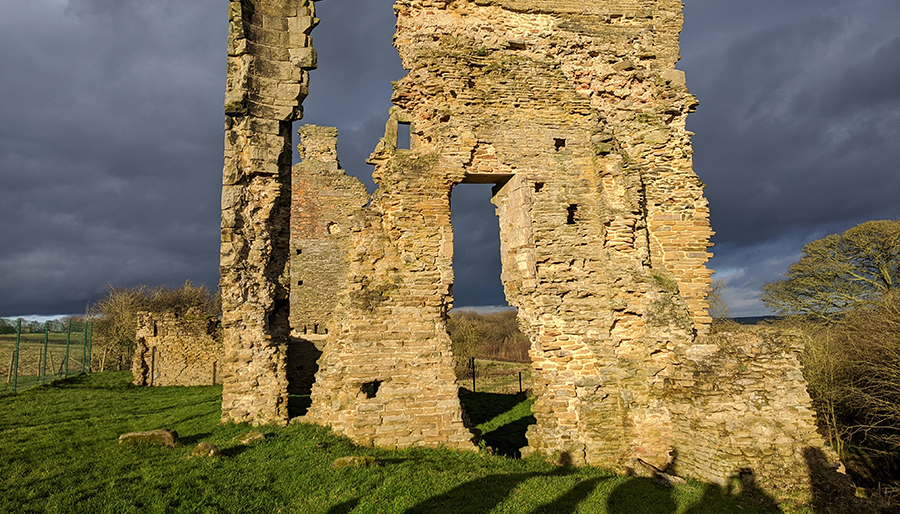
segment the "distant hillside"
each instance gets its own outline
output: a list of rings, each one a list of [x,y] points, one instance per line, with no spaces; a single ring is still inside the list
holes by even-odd
[[[767,315],[765,316],[761,316],[739,317],[731,318],[736,322],[742,325],[754,325],[762,321],[774,321],[777,317],[773,315]]]

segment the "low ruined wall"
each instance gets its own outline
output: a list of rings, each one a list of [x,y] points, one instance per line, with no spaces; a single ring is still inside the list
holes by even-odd
[[[216,320],[201,318],[187,318],[168,313],[138,313],[137,346],[132,365],[134,384],[150,386],[198,386],[222,383],[221,365],[224,355],[223,342],[215,337],[220,323]]]
[[[677,357],[680,363],[666,381],[666,391],[673,416],[675,452],[673,466],[677,472],[723,485],[742,473],[755,475],[765,489],[775,491],[803,491],[809,488],[809,452],[816,451],[832,462],[839,462],[816,431],[815,418],[799,358],[803,348],[800,339],[780,334],[762,332],[717,334],[692,346]]]

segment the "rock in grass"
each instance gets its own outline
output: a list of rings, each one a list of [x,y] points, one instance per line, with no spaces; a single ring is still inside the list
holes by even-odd
[[[377,465],[377,460],[372,456],[347,456],[339,458],[333,462],[331,468],[344,468],[351,467],[355,468],[366,467],[372,467]]]
[[[220,449],[215,445],[211,443],[207,442],[200,442],[191,453],[192,457],[214,457],[220,455]]]
[[[246,445],[250,443],[258,441],[265,440],[265,437],[263,433],[258,431],[252,431],[245,434],[237,436],[233,439],[240,442],[240,444]]]
[[[175,448],[178,444],[178,435],[176,431],[167,429],[159,429],[157,430],[127,433],[120,435],[118,440],[119,444],[155,444]]]

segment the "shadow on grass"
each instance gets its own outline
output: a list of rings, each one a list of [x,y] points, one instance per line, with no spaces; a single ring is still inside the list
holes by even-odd
[[[71,387],[72,386],[84,385],[91,378],[89,374],[80,374],[78,375],[70,376],[66,378],[57,379],[45,385],[46,387],[53,388]],[[91,382],[90,386],[95,389],[99,389],[104,387],[92,381]],[[106,387],[117,389],[121,387],[121,384],[116,384],[112,387]]]
[[[464,483],[444,493],[425,500],[407,510],[404,514],[486,514],[490,512],[501,502],[522,482],[531,478],[543,475],[539,473],[520,473],[522,474],[489,475]]]
[[[607,499],[607,506],[609,514],[672,514],[676,512],[677,506],[672,496],[672,491],[657,484],[649,478],[633,478],[626,481],[614,489]]]
[[[289,418],[292,418],[305,415],[308,411],[311,405],[311,399],[310,395],[289,395],[288,404],[288,412]]]
[[[186,447],[191,446],[195,446],[205,439],[212,435],[208,433],[201,433],[199,434],[195,434],[188,436],[183,437],[179,437],[179,444]]]
[[[538,472],[500,475],[490,475],[464,483],[440,495],[428,499],[408,509],[404,514],[485,514],[491,512],[502,502],[524,481],[538,477],[561,477],[577,472],[573,467],[562,467],[547,473]],[[580,504],[591,495],[599,483],[612,477],[586,479],[577,483],[573,488],[552,502],[537,507],[531,514],[561,514],[575,512]]]
[[[238,445],[221,449],[220,452],[222,456],[231,458],[239,455],[249,449],[250,445],[238,444]]]
[[[610,478],[592,478],[578,483],[568,492],[556,500],[548,504],[543,505],[535,509],[531,514],[558,514],[571,513],[576,511],[580,503],[586,499],[594,490],[601,481],[608,480]]]
[[[459,397],[463,408],[473,425],[477,425],[490,420],[501,414],[510,410],[522,401],[516,395],[493,393],[473,393],[466,390],[462,390]]]
[[[355,498],[341,503],[330,508],[327,512],[327,514],[346,514],[352,511],[359,503],[359,499]]]
[[[526,434],[527,426],[537,423],[533,415],[516,420],[484,434],[482,438],[487,446],[493,448],[495,454],[513,458],[521,458],[520,449],[528,445]]]

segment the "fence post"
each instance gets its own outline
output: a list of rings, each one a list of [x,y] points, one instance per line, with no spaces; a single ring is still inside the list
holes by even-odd
[[[519,393],[522,393],[522,373],[520,370],[518,373],[519,389]]]
[[[46,371],[48,356],[48,350],[49,336],[50,326],[48,320],[45,324],[45,336],[43,352],[43,357],[41,373],[41,381],[40,379],[41,386],[45,384]]]
[[[17,375],[20,344],[21,328],[21,324],[22,320],[20,317],[17,321],[16,334],[16,341],[13,356],[12,393],[15,394],[17,389]]]
[[[474,393],[476,390],[476,382],[475,361],[475,357],[471,358],[472,378],[472,392]]]
[[[87,353],[87,346],[88,342],[87,335],[87,323],[85,320],[83,323],[83,349],[82,353],[81,374],[85,374],[85,357]]]
[[[88,337],[88,350],[87,348],[88,355],[87,359],[88,363],[88,372],[90,372],[92,368],[92,335],[93,323],[92,321],[87,324],[86,331],[89,326],[90,333]]]
[[[72,321],[70,318],[68,321],[67,330],[66,349],[64,361],[64,378],[67,378],[68,374],[69,358],[71,338],[71,333]]]

